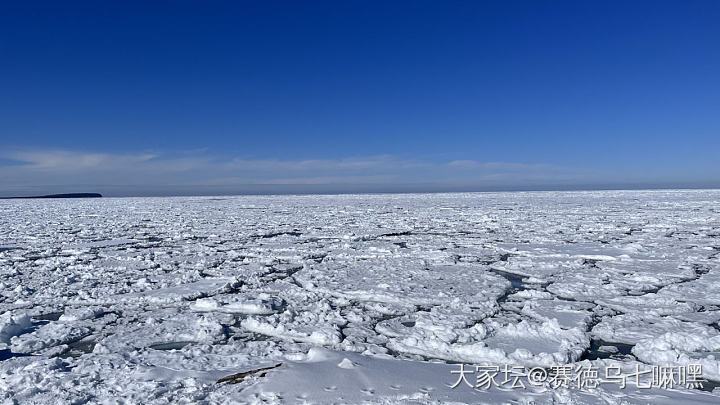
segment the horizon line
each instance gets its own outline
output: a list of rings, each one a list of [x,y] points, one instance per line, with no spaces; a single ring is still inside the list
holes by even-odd
[[[215,192],[204,193],[199,190],[195,192],[190,191],[161,193],[143,192],[110,194],[93,191],[53,193],[42,196],[46,198],[58,194],[102,194],[102,198],[164,197],[222,197],[245,196],[284,196],[337,195],[371,195],[394,194],[443,194],[466,193],[504,193],[527,192],[582,192],[605,191],[683,191],[720,190],[720,184],[716,183],[702,184],[645,184],[616,183],[601,185],[579,185],[575,186],[561,185],[532,186],[482,187],[456,187],[448,186],[444,189],[424,189],[406,190],[398,189],[392,190],[381,187],[377,190],[311,190],[305,191],[295,190],[281,191],[283,190],[266,191],[258,190]],[[0,199],[37,199],[37,197],[0,195]],[[276,188],[278,184],[267,185],[261,184],[255,184],[256,187],[269,186]],[[312,184],[311,186],[336,186],[336,184]],[[195,186],[199,189],[204,186]]]

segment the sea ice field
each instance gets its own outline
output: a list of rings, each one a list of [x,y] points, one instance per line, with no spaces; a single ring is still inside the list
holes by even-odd
[[[418,194],[0,200],[0,403],[201,403],[201,404],[720,404],[720,190]],[[572,370],[592,382],[594,369],[604,379],[610,369],[627,384],[605,381],[581,386],[578,379],[558,385],[557,370]],[[501,372],[508,365],[521,384],[525,374],[549,372],[547,379],[517,385]],[[501,370],[488,386],[481,386],[482,370]],[[702,386],[685,383],[691,370]],[[659,384],[641,385],[656,376]]]

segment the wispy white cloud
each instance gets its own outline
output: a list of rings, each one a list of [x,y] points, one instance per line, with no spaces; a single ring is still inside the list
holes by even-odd
[[[230,187],[243,185],[364,184],[390,185],[397,184],[429,184],[466,186],[500,185],[516,185],[587,180],[588,176],[580,174],[575,170],[551,165],[510,162],[484,162],[473,160],[432,161],[407,159],[390,155],[384,155],[335,159],[310,159],[296,160],[235,158],[223,159],[210,156],[205,150],[193,153],[167,154],[141,152],[137,153],[101,153],[64,150],[16,150],[0,153],[6,164],[0,163],[0,190],[4,194],[45,187],[53,190],[119,187],[131,188],[174,187]]]
[[[117,155],[102,153],[82,153],[60,150],[54,151],[19,151],[4,154],[4,157],[10,159],[24,163],[23,168],[30,170],[43,171],[43,170],[64,171],[62,172],[103,168],[109,165],[115,167],[119,166],[124,167],[135,164],[147,162],[158,156],[154,154],[122,155]]]
[[[228,168],[247,170],[271,170],[275,171],[279,170],[298,171],[318,171],[341,170],[345,171],[362,170],[371,170],[397,168],[410,168],[419,166],[423,163],[406,160],[402,160],[390,155],[381,155],[379,156],[357,157],[338,159],[283,160],[263,160],[233,159],[227,165]]]
[[[458,168],[492,170],[515,171],[539,171],[566,170],[566,168],[547,164],[531,164],[512,162],[481,162],[474,160],[453,160],[448,163],[447,166]]]

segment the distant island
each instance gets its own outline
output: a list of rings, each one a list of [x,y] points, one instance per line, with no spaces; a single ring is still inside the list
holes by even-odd
[[[98,193],[66,193],[64,194],[56,194],[37,196],[32,196],[10,197],[0,197],[0,199],[39,199],[62,198],[99,198],[103,196]]]

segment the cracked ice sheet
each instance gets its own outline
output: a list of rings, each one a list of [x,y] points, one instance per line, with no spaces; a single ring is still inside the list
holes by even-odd
[[[451,400],[469,403],[522,402],[588,403],[715,403],[719,396],[698,391],[632,390],[514,392],[449,391],[442,385],[452,363],[547,365],[582,359],[592,339],[635,345],[621,365],[631,367],[636,359],[645,363],[703,364],[709,376],[715,378],[719,308],[717,299],[720,228],[716,206],[720,191],[505,193],[420,195],[143,198],[60,201],[0,201],[0,386],[0,400],[42,403],[124,400],[137,403],[265,401],[258,393],[267,388],[268,402],[333,402],[338,395],[374,403],[392,403],[400,397],[431,403]],[[238,385],[215,385],[217,378],[280,363],[284,366]],[[343,377],[352,376],[326,387],[315,381]],[[351,381],[372,381],[373,392]],[[395,370],[401,379],[393,380],[386,370]],[[326,353],[320,362],[312,353]]]
[[[710,271],[696,279],[685,283],[668,286],[659,291],[659,295],[676,299],[677,301],[690,302],[710,306],[720,306],[720,290],[717,288],[709,288],[709,286],[720,286],[720,270],[716,260]]]
[[[335,264],[331,262],[305,269],[295,277],[298,283],[306,289],[360,301],[367,301],[397,303],[412,305],[440,305],[447,302],[461,300],[469,306],[486,304],[488,301],[493,302],[502,296],[508,288],[508,283],[482,266],[472,265],[429,265],[426,261],[414,259],[402,260],[385,260],[379,259],[346,264],[342,263]]]

